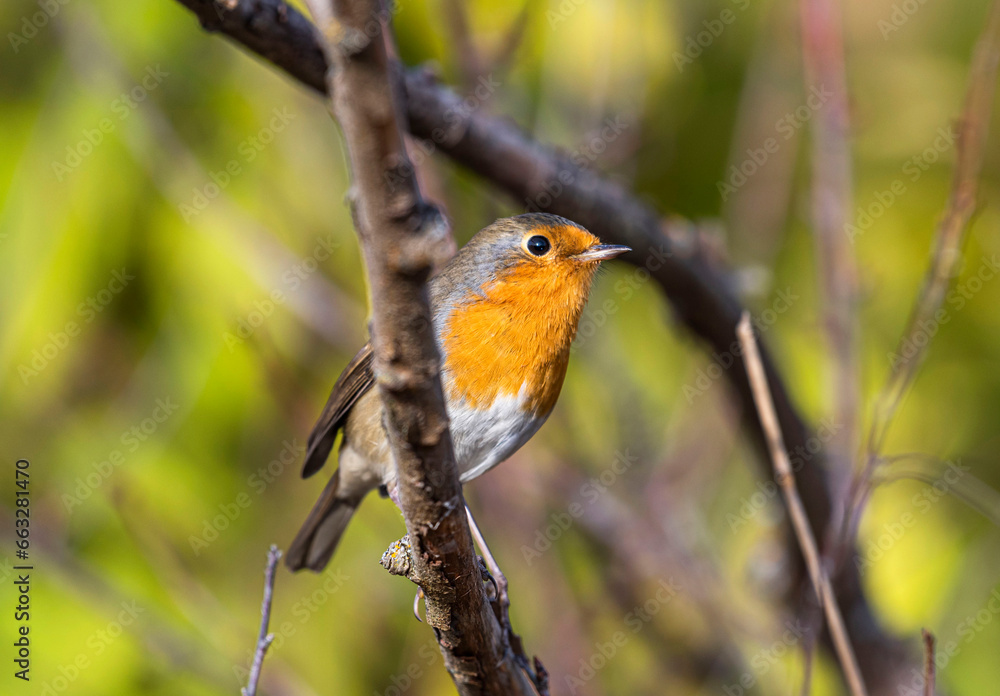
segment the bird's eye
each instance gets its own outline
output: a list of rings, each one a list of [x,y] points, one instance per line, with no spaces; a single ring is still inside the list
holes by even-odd
[[[539,235],[535,235],[528,239],[526,246],[527,250],[532,254],[536,256],[543,256],[551,249],[551,243],[545,236]]]

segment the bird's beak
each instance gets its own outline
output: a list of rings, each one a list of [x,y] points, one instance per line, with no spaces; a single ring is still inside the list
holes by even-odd
[[[630,247],[619,245],[598,244],[590,247],[584,251],[572,257],[575,260],[582,262],[591,262],[609,260],[632,250]]]

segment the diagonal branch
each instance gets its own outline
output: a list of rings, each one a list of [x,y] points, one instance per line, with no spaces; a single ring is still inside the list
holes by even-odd
[[[957,161],[953,172],[951,190],[945,210],[936,230],[935,248],[920,291],[911,310],[907,323],[891,359],[890,374],[876,401],[871,425],[868,432],[864,466],[852,485],[849,515],[841,533],[842,538],[853,538],[866,502],[872,490],[874,474],[883,460],[882,453],[887,434],[902,401],[913,382],[926,356],[929,339],[926,326],[938,326],[942,304],[952,280],[959,270],[964,242],[976,209],[979,178],[982,168],[1000,64],[1000,0],[991,5],[986,25],[977,43],[970,72],[963,111],[958,128]],[[907,352],[908,345],[914,349],[912,353]]]
[[[979,178],[986,149],[989,122],[993,107],[1000,55],[1000,2],[993,2],[985,28],[976,47],[958,133],[957,160],[953,174],[951,191],[944,214],[937,226],[935,250],[921,288],[895,352],[890,375],[879,398],[868,440],[868,466],[872,465],[881,452],[889,428],[897,410],[925,357],[928,341],[914,340],[928,323],[933,323],[962,258],[962,247],[976,207]],[[916,347],[911,357],[899,358],[909,343]]]
[[[412,578],[425,593],[428,623],[435,629],[444,660],[460,694],[535,694],[532,684],[517,663],[486,597],[467,521],[440,380],[440,358],[436,346],[426,283],[435,264],[451,253],[449,227],[438,209],[423,200],[405,149],[403,131],[399,128],[378,0],[325,0],[311,2],[323,33],[322,44],[333,68],[329,73],[332,110],[344,133],[352,171],[351,206],[368,273],[373,316],[371,330],[375,372],[385,412],[385,424],[397,469],[398,491],[411,545]]]
[[[744,360],[748,368],[761,424],[766,434],[777,480],[781,488],[794,530],[807,565],[811,581],[824,612],[839,660],[852,696],[866,696],[867,692],[828,576],[820,555],[818,544],[809,526],[801,500],[796,489],[792,467],[783,439],[760,360],[759,350],[751,326],[749,314],[744,313],[737,328],[741,343]]]

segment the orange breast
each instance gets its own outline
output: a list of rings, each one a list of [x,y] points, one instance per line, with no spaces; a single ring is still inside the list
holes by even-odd
[[[546,416],[555,405],[564,379],[571,344],[589,289],[593,269],[568,261],[542,267],[531,263],[517,264],[484,289],[484,294],[456,307],[450,315],[442,340],[445,353],[444,382],[449,398],[463,400],[473,408],[489,408],[498,396],[516,396],[525,388],[526,409],[540,416]]]

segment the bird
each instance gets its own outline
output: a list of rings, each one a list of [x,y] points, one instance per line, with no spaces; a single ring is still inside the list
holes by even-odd
[[[545,213],[527,213],[498,220],[479,231],[427,284],[434,332],[442,361],[440,374],[455,458],[463,485],[510,457],[538,431],[554,408],[565,377],[571,346],[599,264],[632,250],[628,246],[605,244],[583,227],[563,217]],[[359,351],[339,377],[308,439],[302,475],[306,479],[321,470],[342,431],[337,468],[286,553],[286,564],[292,571],[306,568],[318,572],[326,567],[358,505],[374,489],[394,498],[396,471],[384,427],[381,400],[375,385],[371,342]]]

